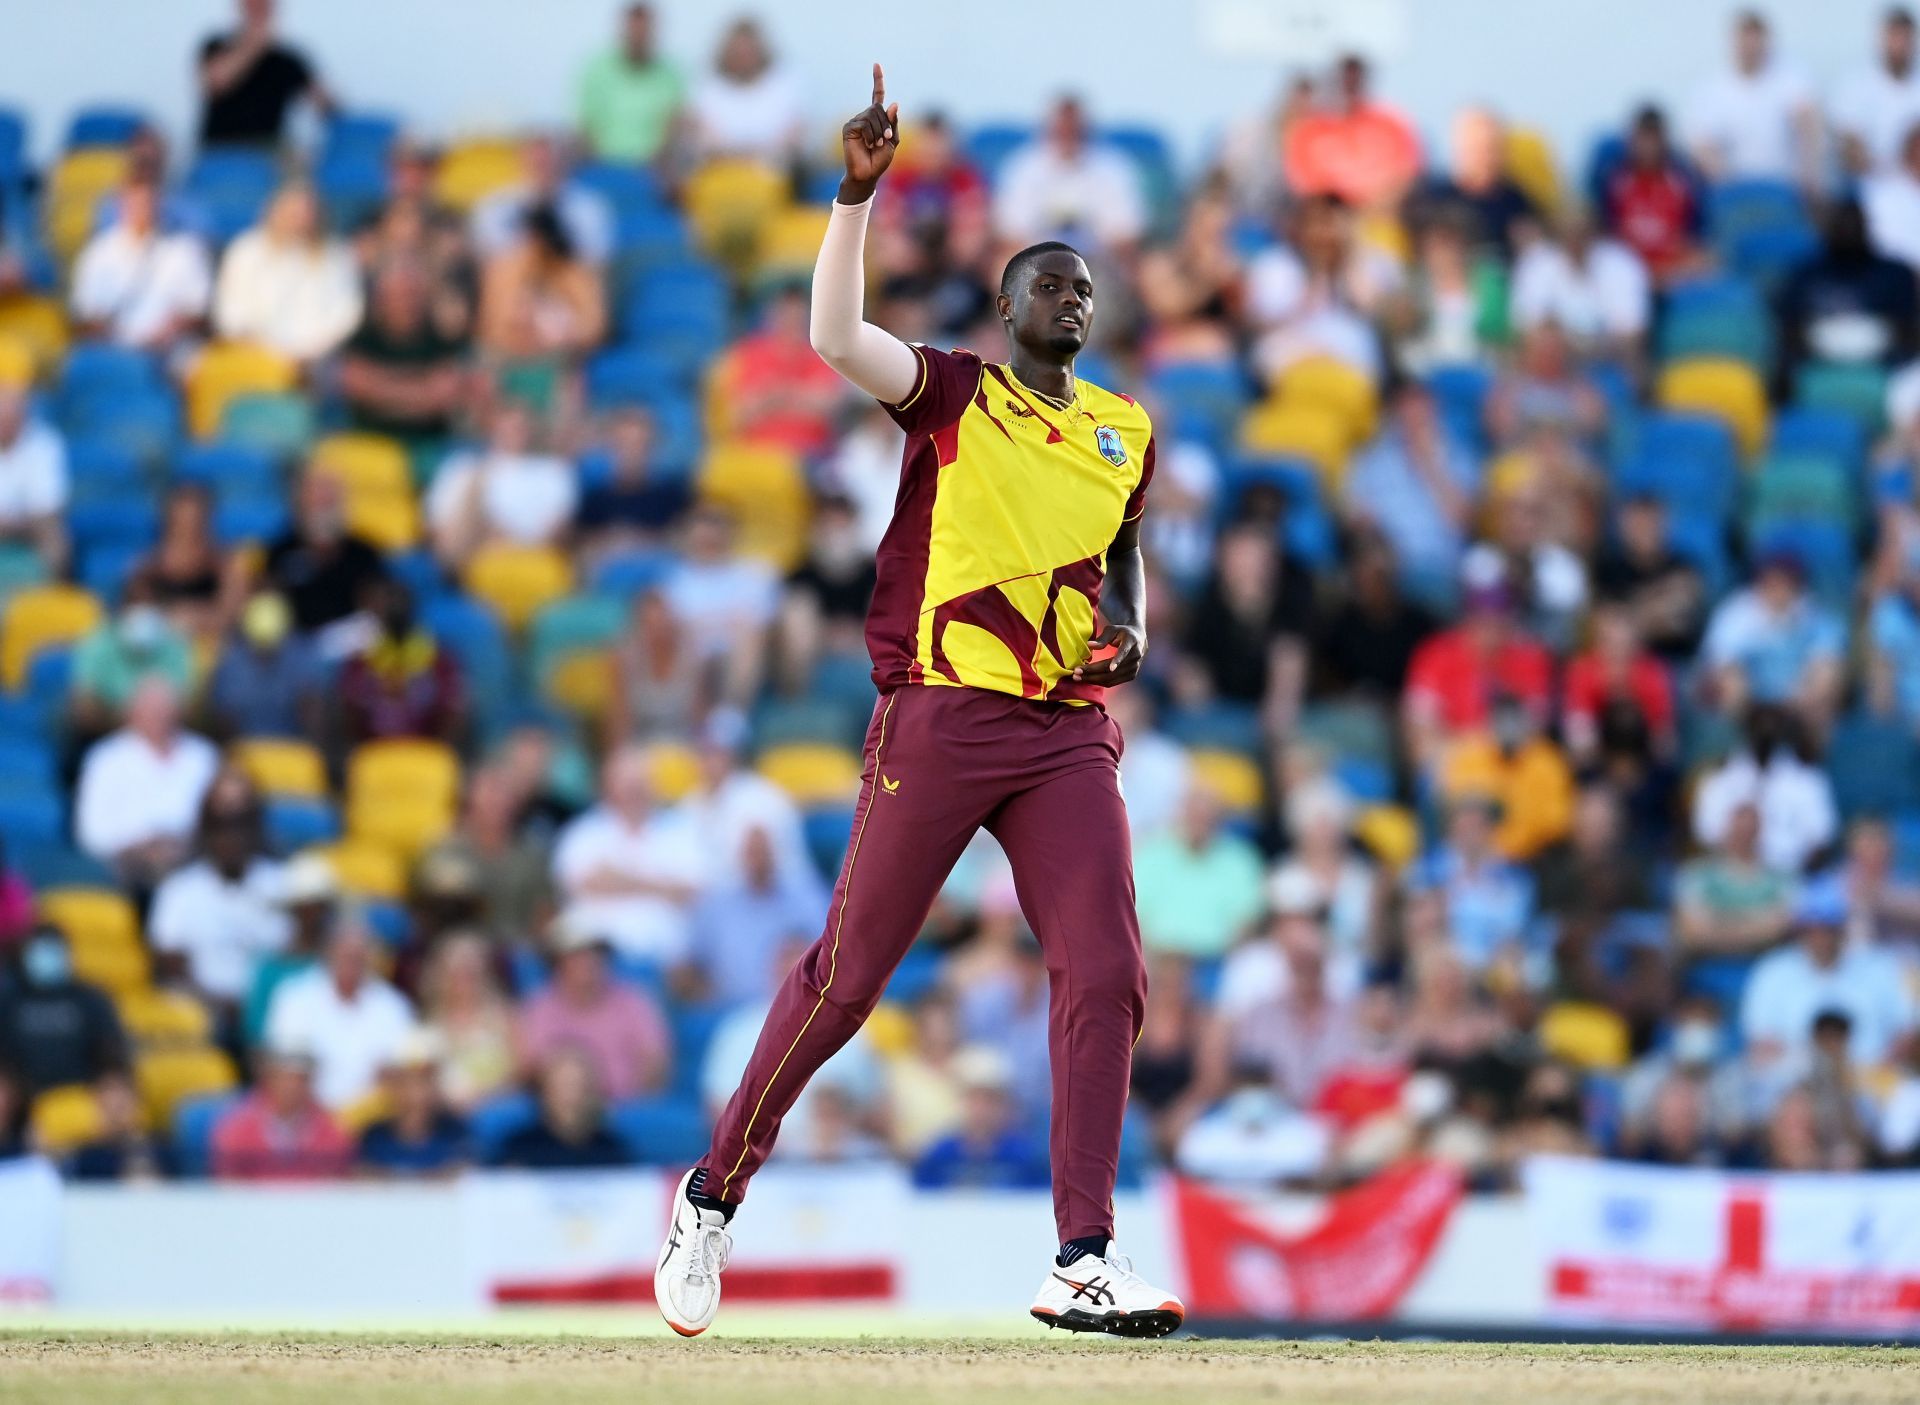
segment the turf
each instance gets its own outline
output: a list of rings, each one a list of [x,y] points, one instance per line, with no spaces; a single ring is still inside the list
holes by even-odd
[[[23,1405],[253,1405],[258,1402],[293,1405],[438,1405],[481,1401],[545,1405],[689,1401],[704,1405],[828,1402],[832,1405],[930,1405],[1000,1399],[1105,1398],[1131,1405],[1224,1405],[1242,1401],[1358,1405],[1370,1402],[1528,1403],[1705,1402],[1910,1402],[1920,1397],[1920,1351],[1870,1348],[1702,1348],[1210,1341],[1185,1337],[1151,1343],[1055,1336],[1028,1342],[878,1338],[827,1340],[716,1339],[694,1342],[582,1337],[241,1333],[145,1336],[100,1332],[0,1332],[0,1402]]]

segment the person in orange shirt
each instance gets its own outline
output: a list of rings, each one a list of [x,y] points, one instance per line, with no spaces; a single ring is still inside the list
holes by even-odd
[[[1450,801],[1477,794],[1498,800],[1501,818],[1493,840],[1503,857],[1525,863],[1570,832],[1575,795],[1574,777],[1560,748],[1540,731],[1532,711],[1517,699],[1503,697],[1495,700],[1489,730],[1465,736],[1447,749],[1441,767],[1441,790]]]

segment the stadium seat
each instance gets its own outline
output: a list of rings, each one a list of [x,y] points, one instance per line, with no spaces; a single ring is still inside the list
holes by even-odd
[[[240,393],[228,400],[219,427],[219,442],[253,449],[284,461],[303,454],[314,437],[316,430],[314,408],[304,396],[288,393]]]
[[[31,379],[36,379],[61,362],[68,349],[69,333],[65,310],[56,299],[31,294],[0,297],[0,336],[31,357],[32,367]]]
[[[1667,362],[1698,358],[1724,358],[1743,362],[1759,371],[1770,365],[1773,353],[1773,326],[1769,310],[1757,290],[1744,280],[1714,277],[1680,284],[1670,290],[1657,328],[1656,341],[1660,360]]]
[[[33,349],[24,339],[11,335],[0,335],[0,386],[12,388],[25,388],[31,386],[37,378],[40,369]]]
[[[1750,459],[1766,444],[1769,411],[1764,386],[1756,369],[1742,362],[1718,357],[1682,360],[1666,367],[1658,378],[1657,399],[1665,408],[1707,414],[1722,419],[1733,431],[1744,458]]]
[[[565,596],[573,586],[572,564],[566,555],[552,548],[495,542],[479,549],[468,562],[463,579],[466,590],[490,608],[507,629],[520,630],[546,605]]]
[[[73,1084],[48,1089],[34,1098],[30,1115],[30,1126],[34,1141],[43,1152],[57,1158],[99,1138],[105,1131],[104,1118],[92,1087],[82,1084]]]
[[[325,156],[357,155],[385,162],[402,127],[402,119],[392,114],[367,110],[355,111],[337,111],[329,116],[324,135],[323,152]]]
[[[1347,451],[1373,437],[1378,422],[1378,398],[1372,379],[1346,363],[1332,358],[1315,356],[1298,361],[1284,368],[1275,379],[1275,394],[1282,407],[1301,407],[1326,411],[1337,417],[1347,431]]]
[[[63,263],[71,260],[94,230],[96,207],[100,199],[124,183],[130,159],[122,149],[101,146],[71,150],[52,167],[42,201],[43,229],[48,246]]]
[[[1593,1002],[1565,1000],[1552,1004],[1541,1017],[1538,1034],[1544,1052],[1582,1069],[1609,1070],[1625,1067],[1631,1055],[1631,1036],[1624,1019],[1610,1007]]]
[[[1279,457],[1297,457],[1314,463],[1328,488],[1337,487],[1344,472],[1351,443],[1351,423],[1339,413],[1324,406],[1269,400],[1254,408],[1241,424],[1240,447],[1254,454]]]
[[[1773,420],[1770,447],[1775,453],[1813,453],[1830,457],[1856,475],[1865,464],[1868,444],[1864,430],[1858,420],[1841,410],[1801,406],[1789,406],[1776,412]]]
[[[804,278],[810,275],[825,235],[830,212],[824,205],[789,206],[771,215],[761,229],[756,253],[755,274],[764,283],[774,280]]]
[[[1374,805],[1363,809],[1357,817],[1354,826],[1354,835],[1376,859],[1390,870],[1397,871],[1405,867],[1420,851],[1422,841],[1419,822],[1412,810],[1400,805]]]
[[[1005,161],[1036,136],[1034,129],[1027,124],[985,124],[976,128],[966,137],[964,145],[967,156],[978,167],[991,185]]]
[[[298,383],[299,371],[295,362],[265,347],[235,341],[210,344],[195,358],[186,375],[187,419],[189,431],[198,439],[209,439],[221,428],[227,407],[237,396],[251,394],[280,394],[292,391]]]
[[[378,900],[400,900],[406,895],[406,864],[393,848],[380,843],[349,838],[333,844],[317,846],[307,851],[319,855],[330,865],[343,892],[358,898]]]
[[[1249,394],[1245,379],[1237,368],[1203,363],[1169,365],[1156,371],[1146,385],[1146,398],[1155,415],[1168,417],[1184,436],[1201,440],[1218,455],[1232,448],[1235,431],[1248,406]]]
[[[329,791],[324,758],[317,747],[306,741],[290,738],[260,736],[242,739],[233,746],[230,755],[267,797],[324,798]]]
[[[271,850],[284,854],[329,844],[340,838],[341,827],[338,815],[333,805],[326,800],[277,797],[266,800],[264,819],[266,840]]]
[[[385,435],[357,432],[328,434],[314,443],[309,452],[309,462],[340,481],[349,498],[362,494],[381,496],[412,495],[414,488],[405,447],[397,440]]]
[[[175,396],[165,387],[90,395],[82,406],[69,408],[66,425],[76,444],[126,455],[145,470],[162,465],[173,453],[182,432],[181,408]]]
[[[515,1092],[500,1095],[482,1102],[473,1108],[469,1117],[469,1129],[474,1141],[477,1156],[483,1163],[493,1158],[513,1134],[534,1121],[538,1114],[538,1108],[532,1094]]]
[[[676,803],[692,793],[699,783],[700,767],[698,758],[690,747],[678,742],[657,742],[649,745],[651,790],[662,803]]]
[[[742,553],[760,558],[785,571],[797,566],[803,554],[812,501],[803,467],[796,455],[777,447],[739,443],[715,445],[702,465],[696,482],[701,499],[728,507],[737,520],[736,546]]]
[[[50,647],[70,644],[96,627],[105,615],[99,599],[78,587],[54,584],[29,588],[11,596],[0,615],[0,679],[9,691],[17,691],[26,680],[29,665],[37,651]]]
[[[74,974],[81,980],[99,987],[115,996],[124,996],[150,988],[151,970],[147,952],[139,946],[125,948],[116,946],[76,944],[72,952]]]
[[[170,1125],[175,1107],[187,1100],[230,1091],[238,1085],[236,1071],[229,1056],[214,1047],[163,1049],[140,1055],[135,1061],[135,1080],[149,1115],[156,1125]]]
[[[207,1007],[191,995],[169,990],[148,990],[123,996],[118,1003],[119,1016],[126,1032],[142,1050],[157,1050],[163,1048],[198,1048],[209,1044],[213,1035],[213,1021]]]
[[[456,144],[445,153],[435,174],[434,193],[439,202],[457,211],[467,211],[484,198],[525,181],[526,175],[520,143],[510,139],[475,139]]]
[[[666,1096],[617,1102],[608,1109],[608,1125],[623,1143],[632,1157],[639,1164],[676,1167],[697,1161],[705,1152],[711,1128],[697,1098]]]
[[[1241,752],[1210,748],[1195,748],[1189,755],[1194,781],[1212,791],[1223,808],[1230,814],[1248,816],[1258,811],[1265,797],[1265,781],[1258,764]]]
[[[1547,137],[1535,128],[1510,126],[1503,135],[1505,173],[1539,210],[1550,214],[1558,209],[1562,193],[1557,159]]]
[[[770,747],[759,755],[754,767],[761,775],[776,784],[803,808],[845,805],[858,793],[863,765],[861,754],[849,748],[816,742],[793,742]]]
[[[1705,414],[1654,412],[1643,417],[1633,436],[1633,449],[1615,468],[1613,486],[1616,496],[1650,494],[1659,498],[1677,514],[1703,513],[1720,522],[1732,517],[1742,485],[1738,443],[1725,420]]]
[[[771,167],[747,160],[719,160],[704,165],[687,179],[682,200],[689,220],[703,250],[736,270],[749,267],[757,251],[760,233],[770,219],[788,202],[789,178]]]
[[[1810,362],[1801,366],[1794,376],[1793,402],[1796,406],[1845,413],[1854,419],[1869,438],[1876,437],[1885,426],[1888,373],[1879,365]]]
[[[133,141],[149,124],[146,116],[137,109],[107,104],[93,104],[78,109],[70,121],[65,144],[69,150],[99,147],[124,147]]]
[[[61,928],[74,948],[99,947],[138,950],[141,944],[138,918],[133,905],[124,895],[111,889],[78,887],[58,887],[42,890],[38,900],[39,911],[46,920]]]
[[[242,1094],[232,1089],[185,1097],[175,1104],[173,1119],[173,1147],[176,1166],[181,1177],[198,1178],[209,1174],[212,1138],[219,1121],[241,1101]]]
[[[459,798],[460,768],[457,756],[443,744],[421,740],[388,740],[362,744],[348,758],[344,818],[348,838],[382,844],[410,859],[443,836],[453,823]]]
[[[1858,523],[1860,515],[1855,493],[1857,478],[1846,464],[1828,455],[1808,452],[1785,452],[1775,449],[1769,452],[1753,473],[1749,491],[1748,518],[1750,524],[1792,520],[1830,521],[1850,528]]]
[[[530,669],[536,680],[542,680],[570,654],[602,649],[621,635],[627,620],[627,604],[615,596],[594,594],[568,597],[550,602],[541,609],[531,623],[527,640]]]
[[[1790,183],[1761,179],[1737,179],[1721,182],[1710,190],[1708,200],[1708,223],[1712,239],[1723,251],[1742,234],[1757,230],[1806,227],[1809,218],[1805,203],[1798,190]]]

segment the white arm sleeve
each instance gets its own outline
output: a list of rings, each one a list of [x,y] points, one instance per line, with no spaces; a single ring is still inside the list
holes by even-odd
[[[856,206],[833,202],[830,220],[813,276],[810,336],[812,345],[826,363],[857,387],[887,405],[896,405],[913,393],[920,374],[919,359],[907,344],[882,329],[863,320],[864,278],[864,238],[872,203],[871,199]]]

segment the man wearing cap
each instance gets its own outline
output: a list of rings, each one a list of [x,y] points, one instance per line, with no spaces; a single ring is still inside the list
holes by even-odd
[[[245,1001],[242,1029],[246,1046],[253,1047],[262,1041],[272,1000],[282,983],[311,969],[318,961],[335,918],[339,896],[338,882],[331,864],[321,853],[305,852],[288,861],[282,871],[278,901],[288,917],[289,935],[281,949],[258,960]]]
[[[665,1017],[653,999],[634,986],[615,981],[610,970],[611,947],[604,934],[579,914],[563,914],[550,928],[549,943],[553,956],[552,982],[526,1002],[516,1024],[516,1046],[523,1074],[532,1079],[557,1051],[576,1049],[592,1062],[600,1094],[614,1102],[658,1089],[669,1072],[671,1041]]]

